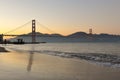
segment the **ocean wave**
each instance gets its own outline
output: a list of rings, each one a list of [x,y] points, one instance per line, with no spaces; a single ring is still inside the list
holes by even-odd
[[[48,55],[58,56],[66,58],[75,58],[88,61],[89,62],[101,65],[113,67],[119,67],[120,69],[120,56],[118,55],[109,54],[97,53],[77,53],[69,52],[55,51],[44,50],[42,51],[34,51],[38,53],[50,54]]]

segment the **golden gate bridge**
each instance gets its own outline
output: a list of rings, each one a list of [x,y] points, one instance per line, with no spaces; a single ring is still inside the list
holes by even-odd
[[[7,34],[13,32],[21,28],[25,27],[26,24],[31,23],[31,21],[30,21],[27,23],[12,30],[9,31],[3,34],[0,34],[0,43],[5,43],[6,41],[6,39],[4,39],[4,36],[9,36],[13,37],[18,36],[31,36],[31,42],[29,43],[39,43],[37,42],[36,41],[36,36],[40,36],[36,34],[36,23],[37,21],[35,19],[33,20],[32,21],[31,31],[32,33],[27,35],[19,34]],[[43,25],[38,22],[39,25],[43,27],[48,30],[48,31],[56,33],[54,31]],[[23,40],[19,40],[18,38],[18,42],[21,41]]]

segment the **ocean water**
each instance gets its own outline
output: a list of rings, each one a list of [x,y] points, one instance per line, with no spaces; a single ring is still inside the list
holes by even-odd
[[[119,80],[120,78],[119,73],[120,75],[120,43],[47,43],[43,44],[36,44],[16,45],[0,45],[3,46],[7,49],[11,52],[5,53],[0,53],[0,75],[0,80]]]
[[[120,55],[120,43],[47,43],[43,44],[36,44],[32,45],[34,44],[19,45],[7,45],[4,47],[11,48],[12,48],[19,51],[19,50],[24,51],[33,51],[31,50],[36,51],[46,51],[44,50],[49,51],[55,51],[62,52],[77,53],[99,53],[112,54],[116,54]]]

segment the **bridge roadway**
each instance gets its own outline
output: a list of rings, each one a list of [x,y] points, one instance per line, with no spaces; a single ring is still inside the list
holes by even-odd
[[[33,36],[31,35],[27,35],[21,34],[23,35],[13,34],[6,34],[4,35],[3,33],[3,36]],[[37,34],[36,36],[38,36]]]

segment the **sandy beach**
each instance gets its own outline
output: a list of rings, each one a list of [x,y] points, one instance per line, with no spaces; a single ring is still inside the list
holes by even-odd
[[[114,80],[119,80],[120,76],[119,77],[120,71],[120,69],[107,67],[102,66],[94,64],[92,64],[84,60],[75,59],[59,57],[60,56],[54,56],[45,54],[33,53],[32,57],[33,57],[31,66],[31,70],[29,71],[27,71],[27,69],[29,62],[29,55],[30,57],[31,53],[24,53],[13,51],[12,51],[7,54],[4,54],[0,55],[0,74],[1,74],[0,77],[1,80]]]

